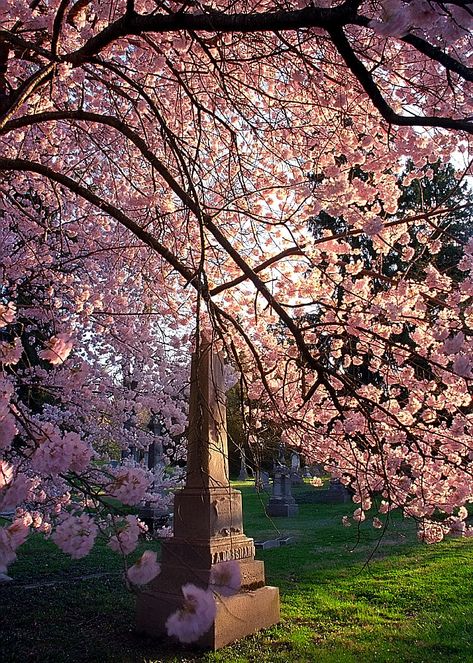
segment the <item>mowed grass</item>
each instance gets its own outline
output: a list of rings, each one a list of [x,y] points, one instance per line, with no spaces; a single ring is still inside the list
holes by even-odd
[[[298,517],[269,520],[264,511],[266,496],[256,494],[251,486],[238,484],[244,495],[245,533],[257,540],[285,535],[295,535],[297,542],[288,546],[257,553],[265,561],[267,583],[281,588],[281,623],[214,653],[205,653],[141,637],[134,633],[134,597],[124,589],[120,559],[101,544],[84,560],[72,561],[51,543],[34,538],[21,548],[18,561],[10,568],[16,582],[0,587],[0,662],[18,662],[59,663],[79,662],[150,663],[173,662],[278,663],[287,661],[345,663],[393,662],[400,663],[473,662],[473,541],[455,539],[430,547],[417,543],[413,523],[395,515],[386,531],[374,530],[367,521],[359,527],[343,528],[340,517],[354,509],[352,505],[300,504]],[[141,546],[141,550],[159,545],[154,543]],[[309,485],[298,490],[313,490]]]

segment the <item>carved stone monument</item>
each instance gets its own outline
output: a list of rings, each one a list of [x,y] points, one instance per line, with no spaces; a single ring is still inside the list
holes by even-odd
[[[137,629],[153,636],[166,636],[165,624],[169,615],[181,607],[183,601],[181,587],[188,582],[207,589],[212,565],[225,560],[238,560],[241,568],[241,591],[230,597],[217,597],[217,613],[213,626],[194,644],[204,648],[217,649],[231,642],[279,621],[279,589],[265,586],[264,563],[254,559],[255,549],[253,539],[246,537],[243,531],[241,493],[231,488],[229,481],[225,399],[222,360],[212,349],[211,344],[203,338],[199,351],[192,359],[188,439],[187,477],[185,488],[174,496],[174,536],[162,544],[161,573],[137,599]]]
[[[282,465],[275,466],[274,475],[272,495],[266,508],[267,514],[273,517],[288,517],[297,515],[298,511],[298,507],[291,491],[291,474],[290,469]]]

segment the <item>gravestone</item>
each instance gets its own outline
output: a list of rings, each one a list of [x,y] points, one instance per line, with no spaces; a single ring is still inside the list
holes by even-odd
[[[339,479],[330,479],[329,486],[327,492],[326,498],[328,503],[347,503],[352,501],[353,491],[350,491],[346,486],[341,483]]]
[[[352,501],[353,494],[353,490],[346,487],[337,479],[331,479],[328,488],[316,488],[316,489],[298,496],[298,501],[305,503],[325,504],[348,503]]]
[[[270,489],[270,478],[269,473],[265,471],[261,471],[261,481],[262,489],[266,491]]]
[[[300,456],[297,452],[293,452],[291,458],[291,480],[292,484],[302,484],[303,480],[301,472],[300,460]]]
[[[269,516],[276,517],[287,517],[297,515],[298,511],[298,507],[292,494],[291,489],[291,473],[288,467],[280,465],[274,469],[273,490],[266,511]]]
[[[262,491],[267,492],[270,487],[270,480],[269,473],[262,470],[256,469],[255,476],[255,489],[258,493]]]
[[[165,624],[170,614],[182,607],[183,599],[180,587],[189,582],[204,588],[208,587],[212,565],[229,560],[237,560],[241,566],[241,591],[229,597],[217,597],[217,613],[212,627],[194,644],[204,648],[217,649],[231,642],[279,621],[279,589],[265,586],[264,563],[254,559],[255,549],[253,539],[247,538],[243,531],[241,493],[231,488],[229,481],[223,363],[206,339],[202,339],[199,353],[194,355],[192,361],[188,437],[187,475],[185,488],[175,495],[173,536],[162,543],[161,573],[137,599],[137,629],[152,636],[162,636],[166,634]]]

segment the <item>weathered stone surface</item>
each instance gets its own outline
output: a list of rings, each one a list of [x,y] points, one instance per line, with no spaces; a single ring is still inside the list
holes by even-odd
[[[168,525],[171,519],[171,514],[161,508],[158,508],[148,504],[138,506],[137,515],[147,526],[149,531],[153,533],[160,528]]]
[[[281,546],[290,545],[294,543],[296,543],[297,540],[296,537],[290,536],[286,537],[284,537],[280,539],[280,544]]]
[[[224,366],[220,356],[212,351],[211,344],[203,340],[198,355],[193,356],[191,371],[191,384],[189,414],[186,488],[196,488],[205,489],[229,486],[228,449],[226,419],[226,401],[224,385]]]
[[[269,627],[279,621],[279,589],[274,587],[266,586],[252,591],[242,591],[230,597],[218,597],[216,618],[210,630],[197,641],[193,645],[199,648],[215,650],[261,629]],[[147,592],[141,595],[137,615],[138,630],[154,637],[166,637],[165,624],[169,616],[181,606],[182,596],[167,593]]]

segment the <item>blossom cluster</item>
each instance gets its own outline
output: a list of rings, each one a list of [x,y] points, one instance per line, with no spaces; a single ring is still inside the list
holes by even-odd
[[[64,552],[69,554],[74,559],[79,559],[87,555],[93,546],[98,532],[98,528],[93,519],[88,515],[84,513],[79,516],[69,515],[64,518],[56,528],[51,538]]]
[[[112,536],[108,544],[110,548],[116,552],[120,552],[125,555],[127,555],[135,550],[138,544],[139,535],[145,532],[147,528],[144,524],[140,522],[136,516],[130,515],[127,516],[123,525],[116,528],[116,534]]]

